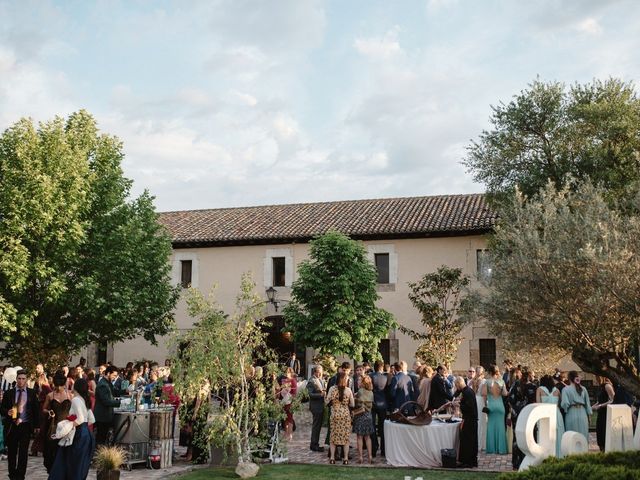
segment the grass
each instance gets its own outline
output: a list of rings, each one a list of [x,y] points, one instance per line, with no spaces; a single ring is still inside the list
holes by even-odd
[[[309,480],[315,479],[330,480],[405,480],[406,475],[414,480],[420,477],[424,480],[452,480],[497,479],[499,474],[493,473],[470,471],[438,470],[430,470],[399,468],[364,468],[335,466],[286,464],[288,465],[264,465],[256,478],[261,479],[296,480],[304,479]],[[239,479],[234,472],[234,468],[228,467],[215,467],[195,471],[179,476],[179,480]]]

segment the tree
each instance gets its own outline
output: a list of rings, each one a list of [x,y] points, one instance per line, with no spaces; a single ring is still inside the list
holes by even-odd
[[[301,263],[298,268],[299,278],[292,285],[292,301],[283,308],[287,328],[292,332],[295,341],[318,350],[320,354],[345,355],[360,361],[365,354],[370,358],[378,358],[378,344],[395,325],[392,315],[374,304],[380,298],[376,292],[377,271],[368,259],[363,245],[338,232],[332,231],[316,238],[310,244],[310,259]]]
[[[255,286],[248,273],[242,276],[240,291],[236,299],[236,308],[233,314],[226,315],[212,297],[207,298],[195,289],[190,290],[188,301],[189,314],[197,319],[192,330],[175,338],[176,355],[172,363],[172,369],[178,394],[187,401],[198,396],[204,385],[208,385],[220,402],[221,407],[215,413],[213,420],[199,437],[203,443],[201,447],[206,450],[212,444],[237,454],[239,464],[252,464],[252,451],[266,448],[264,433],[268,432],[267,421],[282,415],[282,409],[272,392],[268,391],[260,378],[256,378],[252,372],[252,364],[257,358],[267,363],[266,369],[275,372],[275,353],[266,347],[264,304],[255,292]],[[252,469],[257,473],[258,467],[252,465]]]
[[[607,204],[603,190],[586,183],[574,187],[575,191],[568,187],[558,190],[550,183],[537,198],[527,200],[520,194],[503,209],[501,221],[490,244],[494,266],[489,290],[479,298],[479,310],[494,331],[505,338],[515,349],[564,349],[582,370],[607,377],[640,396],[640,381],[632,352],[637,341],[640,324],[640,300],[638,279],[640,275],[640,221],[637,216],[627,216]]]
[[[412,304],[421,314],[421,322],[424,327],[424,332],[416,331],[400,325],[400,330],[414,339],[422,342],[416,352],[415,357],[428,364],[433,365],[443,364],[449,366],[454,362],[461,339],[460,334],[466,322],[465,317],[458,315],[464,311],[465,302],[463,296],[464,291],[470,284],[469,278],[458,268],[450,268],[444,265],[435,272],[426,274],[417,282],[409,282],[410,291],[409,298]]]
[[[602,82],[597,80],[585,85],[575,84],[568,89],[561,83],[535,81],[508,104],[500,103],[493,111],[490,121],[492,127],[469,146],[467,157],[463,162],[477,181],[485,184],[490,195],[497,200],[509,199],[517,187],[524,196],[533,197],[549,180],[558,188],[562,188],[570,178],[589,181],[604,188],[608,199],[628,198],[634,191],[640,178],[640,103],[633,84],[614,79]]]
[[[91,342],[119,341],[141,335],[153,342],[156,336],[166,334],[173,325],[172,311],[178,298],[178,289],[170,284],[170,239],[157,220],[152,197],[146,192],[136,199],[128,200],[132,182],[124,177],[121,167],[123,156],[121,142],[115,137],[99,133],[94,119],[86,111],[78,111],[65,120],[59,117],[35,127],[31,120],[22,119],[0,135],[0,291],[0,339],[6,342],[0,354],[15,359],[49,359],[54,354],[68,356]]]

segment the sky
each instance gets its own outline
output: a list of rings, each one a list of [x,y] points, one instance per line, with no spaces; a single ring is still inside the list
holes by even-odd
[[[92,1],[0,1],[0,131],[26,116],[41,122],[85,108],[94,115],[102,132],[119,136],[125,148],[124,174],[134,181],[132,196],[149,189],[159,211],[406,196],[472,193],[484,191],[461,163],[467,148],[490,125],[491,105],[507,102],[536,78],[569,84],[613,77],[636,83],[640,75],[640,1],[584,0],[413,0],[322,0]]]

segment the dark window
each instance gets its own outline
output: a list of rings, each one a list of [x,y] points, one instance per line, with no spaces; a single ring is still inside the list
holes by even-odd
[[[97,364],[99,365],[106,364],[107,362],[107,342],[102,342],[97,344]]]
[[[486,370],[491,365],[496,365],[496,339],[479,339],[479,349],[480,363]]]
[[[375,264],[377,271],[377,284],[389,284],[389,253],[375,253]]]
[[[190,288],[192,281],[192,260],[182,260],[181,263],[181,286],[184,288]]]
[[[489,254],[487,250],[476,250],[477,264],[477,277],[479,280],[488,282],[491,278],[493,267]]]
[[[286,279],[285,273],[286,269],[285,264],[285,257],[272,257],[273,267],[273,286],[285,286],[285,277]]]

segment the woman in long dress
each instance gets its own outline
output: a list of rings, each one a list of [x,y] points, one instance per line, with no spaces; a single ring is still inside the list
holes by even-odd
[[[335,465],[335,452],[337,444],[343,446],[343,464],[348,464],[349,439],[351,431],[351,420],[349,408],[354,408],[354,398],[351,390],[347,385],[347,376],[344,372],[340,372],[336,384],[329,389],[325,398],[325,404],[331,404],[330,431],[330,463]]]
[[[417,403],[421,405],[424,411],[428,409],[430,393],[431,383],[434,371],[430,366],[423,366],[420,371],[419,390],[419,394],[417,399]]]
[[[95,419],[90,409],[91,404],[88,389],[88,382],[82,378],[77,378],[74,383],[74,388],[68,420],[73,419],[75,430],[72,445],[67,447],[59,447],[57,452],[55,461],[49,476],[49,480],[83,480],[87,478],[95,444],[95,440],[88,428],[88,423],[94,423]]]
[[[588,443],[589,436],[589,423],[588,416],[592,415],[592,410],[587,390],[581,386],[581,379],[579,375],[576,371],[570,371],[569,376],[570,384],[562,390],[562,395],[561,406],[566,413],[565,420],[565,427],[566,431],[575,431],[581,433],[585,438]]]
[[[471,386],[475,393],[476,398],[478,421],[478,447],[479,451],[485,450],[486,446],[486,438],[487,414],[482,411],[485,406],[485,402],[482,393],[482,388],[486,382],[485,379],[485,372],[483,366],[477,366],[475,370],[476,373]]]
[[[50,472],[55,460],[58,448],[58,440],[50,438],[56,431],[57,424],[61,421],[67,419],[71,405],[72,394],[65,389],[67,379],[63,372],[60,370],[54,374],[53,380],[54,390],[46,396],[43,408],[43,412],[47,422],[44,434],[45,438],[43,448],[44,465],[48,474]]]
[[[541,378],[539,387],[536,392],[536,403],[549,403],[554,405],[557,407],[556,436],[556,457],[561,458],[561,440],[564,433],[564,422],[559,407],[561,396],[560,391],[555,387],[555,383],[553,379],[550,375],[546,375]]]
[[[592,406],[592,410],[597,411],[596,430],[597,443],[600,450],[604,453],[606,436],[606,427],[607,405],[614,403],[615,391],[610,380],[604,377],[598,376],[597,379],[600,387],[597,399],[597,404]]]
[[[482,389],[482,396],[489,411],[488,416],[486,440],[486,453],[491,454],[504,454],[508,453],[505,424],[505,410],[502,398],[508,395],[504,382],[500,375],[500,371],[495,365],[491,365],[488,371],[489,377]]]
[[[292,440],[295,422],[293,417],[292,406],[293,399],[297,393],[297,382],[295,373],[291,367],[287,367],[284,378],[281,380],[279,394],[280,400],[286,415],[284,424],[285,428],[285,432],[284,439],[288,441]]]

